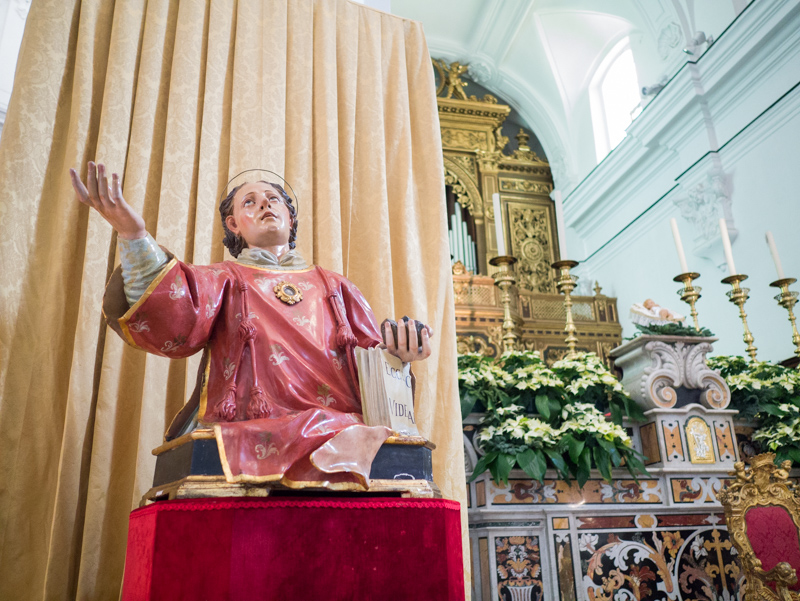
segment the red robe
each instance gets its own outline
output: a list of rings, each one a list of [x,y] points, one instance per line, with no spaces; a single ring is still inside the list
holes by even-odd
[[[227,262],[206,266],[195,266],[172,259],[133,306],[118,321],[124,339],[133,346],[165,357],[182,358],[204,350],[195,398],[199,405],[199,423],[214,426],[225,475],[230,482],[255,482],[278,481],[290,487],[321,486],[336,489],[355,489],[366,485],[373,457],[391,432],[386,428],[363,426],[360,394],[355,372],[354,344],[366,348],[379,344],[380,337],[374,314],[359,290],[343,276],[315,267],[299,270],[280,271]],[[286,281],[302,291],[302,300],[291,305],[279,299],[273,288]],[[252,417],[254,395],[270,410],[269,417],[248,419],[248,411]]]

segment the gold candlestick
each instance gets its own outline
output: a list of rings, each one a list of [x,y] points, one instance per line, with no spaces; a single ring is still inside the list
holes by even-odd
[[[698,314],[695,305],[696,301],[701,297],[700,293],[702,288],[698,286],[693,286],[692,282],[700,277],[700,274],[695,272],[686,272],[675,277],[673,281],[683,283],[684,287],[678,291],[682,301],[688,303],[690,307],[690,314],[693,319],[695,328],[699,333],[700,329],[698,318]]]
[[[731,301],[739,307],[740,317],[743,323],[744,331],[743,339],[746,344],[746,351],[750,356],[752,361],[756,361],[756,353],[757,349],[754,345],[754,339],[747,322],[747,316],[744,310],[744,305],[749,295],[749,289],[740,286],[741,282],[749,277],[743,274],[735,274],[725,278],[720,282],[732,285],[732,290],[728,291],[727,295]]]
[[[785,278],[774,281],[769,285],[772,287],[780,288],[781,293],[774,297],[778,304],[787,309],[793,333],[792,340],[796,347],[794,353],[800,358],[800,334],[796,326],[796,320],[793,311],[793,307],[796,303],[798,299],[798,293],[788,289],[789,286],[797,281],[795,278]]]
[[[566,317],[565,331],[567,334],[565,341],[568,346],[568,352],[565,358],[569,359],[574,358],[577,354],[576,348],[578,340],[576,333],[576,329],[572,313],[572,304],[571,293],[576,286],[577,277],[570,274],[570,269],[580,264],[576,261],[568,260],[561,260],[553,263],[552,268],[556,270],[558,274],[556,284],[559,292],[564,294],[564,302]]]
[[[511,287],[517,283],[512,266],[518,261],[515,257],[508,255],[503,255],[492,258],[488,263],[499,268],[499,271],[494,274],[495,284],[501,290],[501,301],[504,311],[502,344],[504,353],[516,350],[518,337],[516,331],[516,326],[511,314]]]

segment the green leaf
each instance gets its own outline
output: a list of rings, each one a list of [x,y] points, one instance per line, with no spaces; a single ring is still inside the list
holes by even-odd
[[[551,449],[545,449],[544,451],[550,459],[551,463],[556,467],[562,477],[569,480],[569,471],[566,463],[564,459],[558,452]]]
[[[466,418],[472,410],[476,403],[478,399],[471,391],[464,391],[461,395],[461,408],[462,420]]]
[[[554,417],[559,418],[561,413],[561,403],[557,399],[549,398],[549,406],[550,412]]]
[[[629,418],[635,421],[644,421],[644,414],[640,406],[632,399],[625,395],[621,395],[622,400],[625,408],[625,412]],[[619,424],[621,425],[622,421],[620,420]]]
[[[626,456],[626,466],[629,472],[638,484],[638,475],[649,475],[644,464],[632,453],[628,453]]]
[[[538,412],[545,420],[549,420],[551,415],[550,408],[549,400],[547,396],[543,394],[538,394],[535,398],[535,405]]]
[[[576,439],[570,434],[565,434],[562,439],[566,442],[570,458],[574,464],[578,464],[580,457],[585,445],[585,441]]]
[[[524,472],[533,479],[542,482],[545,474],[547,465],[546,460],[541,451],[529,448],[517,454],[516,461]]]
[[[621,425],[623,417],[622,409],[620,407],[617,403],[610,403],[610,409],[611,417],[614,424]]]
[[[619,467],[621,463],[622,459],[615,444],[601,437],[597,438],[598,443],[609,456],[615,467]]]
[[[506,453],[499,453],[496,464],[496,474],[495,482],[499,484],[507,484],[510,473],[516,462],[516,457]],[[495,476],[494,472],[492,476]]]
[[[613,443],[607,440],[601,436],[596,436],[595,439],[600,447],[608,453],[609,453],[615,448]]]
[[[800,463],[800,450],[796,447],[784,447],[783,450],[789,459],[795,464]]]
[[[498,454],[496,451],[486,453],[483,457],[480,458],[473,471],[472,475],[469,480],[469,483],[473,481],[487,470],[488,466],[495,460]]]
[[[591,471],[592,455],[590,447],[585,447],[581,454],[578,462],[577,463],[578,467],[576,475],[578,485],[582,488],[589,479]]]
[[[760,412],[766,413],[777,416],[782,416],[786,413],[774,405],[765,404],[758,408]]]
[[[712,332],[706,328],[702,328],[698,331],[693,327],[675,323],[670,323],[666,324],[634,324],[637,329],[643,334],[648,335],[666,335],[689,336],[700,336],[709,337],[714,336]]]
[[[592,448],[595,466],[600,472],[602,476],[607,482],[611,482],[611,469],[610,458],[607,452],[600,446]]]

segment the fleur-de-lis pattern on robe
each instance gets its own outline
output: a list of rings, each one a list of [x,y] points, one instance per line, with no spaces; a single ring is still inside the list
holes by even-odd
[[[199,419],[204,423],[218,422],[231,477],[281,477],[288,481],[364,482],[373,457],[388,432],[385,428],[364,427],[358,384],[351,375],[352,349],[337,347],[337,322],[326,293],[332,286],[345,310],[347,322],[359,346],[367,348],[380,344],[379,330],[370,306],[355,286],[343,276],[316,268],[293,271],[273,271],[227,262],[205,267],[186,264],[174,259],[169,262],[140,300],[119,320],[126,340],[141,349],[170,358],[187,357],[205,349],[209,375],[204,381],[206,405],[200,407]],[[248,327],[253,326],[259,385],[273,409],[269,418],[248,421],[246,417],[253,377],[250,353],[244,352],[240,330],[243,321],[241,283],[246,283],[249,312]],[[347,447],[366,449],[349,467],[352,472],[322,473],[315,467],[324,464],[323,456],[328,450],[327,441],[339,434],[371,441],[357,440]],[[295,306],[285,305],[271,290],[278,278],[303,289],[303,300]],[[232,386],[235,390],[236,416],[233,422],[221,421],[214,410]],[[256,437],[270,433],[270,444]],[[319,449],[313,464],[307,459]]]

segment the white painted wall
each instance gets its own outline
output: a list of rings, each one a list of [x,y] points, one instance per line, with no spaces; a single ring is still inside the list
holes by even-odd
[[[715,349],[722,353],[744,354],[738,310],[724,295],[730,287],[719,282],[728,274],[719,267],[724,264],[717,219],[727,217],[729,229],[739,232],[732,246],[738,272],[750,275],[746,285],[752,290],[746,308],[760,359],[783,360],[792,355],[791,333],[786,311],[772,298],[777,291],[767,285],[777,278],[764,237],[765,230],[773,231],[787,276],[800,277],[800,170],[798,146],[800,139],[800,0],[758,0],[745,9],[702,57],[684,65],[630,127],[626,139],[574,188],[564,201],[570,249],[583,261],[577,272],[587,280],[598,279],[607,294],[617,296],[625,335],[634,333],[626,313],[631,304],[649,298],[687,314],[688,309],[675,294],[680,285],[670,281],[680,271],[668,223],[670,217],[677,217],[691,270],[701,272],[702,297],[698,304],[701,323],[721,337]]]

